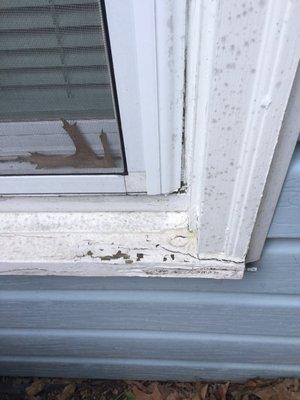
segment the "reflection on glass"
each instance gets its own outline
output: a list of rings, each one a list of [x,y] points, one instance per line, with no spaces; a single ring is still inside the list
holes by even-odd
[[[124,166],[120,136],[115,110],[115,105],[105,32],[101,9],[98,1],[84,0],[1,0],[0,7],[0,169],[0,175],[119,173],[124,172]]]

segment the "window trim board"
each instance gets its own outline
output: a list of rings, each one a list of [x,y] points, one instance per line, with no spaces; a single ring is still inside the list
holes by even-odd
[[[198,256],[245,260],[276,146],[279,136],[281,126],[299,61],[300,28],[298,23],[300,16],[300,2],[276,0],[254,4],[249,12],[243,10],[244,3],[237,4],[232,0],[221,2],[214,0],[207,5],[205,1],[191,0],[189,11],[189,36],[188,41],[186,123],[187,150],[186,155],[188,186],[190,190],[190,227],[198,232]],[[294,150],[290,147],[284,156],[288,160]],[[243,30],[244,26],[251,27],[255,25],[255,31]],[[290,139],[287,135],[284,140]]]

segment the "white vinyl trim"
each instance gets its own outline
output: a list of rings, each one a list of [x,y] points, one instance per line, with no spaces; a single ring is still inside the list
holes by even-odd
[[[136,43],[134,25],[134,17],[132,7],[131,0],[110,0],[105,2],[113,63],[121,121],[128,172],[134,172],[145,171],[143,151],[143,139],[141,133],[141,122],[140,99],[139,89],[137,75],[138,75],[136,49]]]
[[[30,176],[2,176],[0,181],[2,194],[22,194],[26,193],[35,194],[58,194],[91,193],[125,193],[126,189],[124,176],[120,175],[52,175],[46,176],[40,175]]]
[[[181,154],[182,150],[184,82],[186,11],[186,1],[178,0],[167,1],[155,0],[142,1],[138,0],[131,0],[133,7],[135,26],[138,75],[143,142],[148,194],[170,193],[179,189],[181,181]]]

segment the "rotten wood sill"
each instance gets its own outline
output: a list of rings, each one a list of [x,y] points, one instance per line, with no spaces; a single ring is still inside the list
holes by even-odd
[[[73,276],[124,276],[157,277],[209,278],[222,279],[241,279],[244,271],[244,262],[239,260],[227,260],[216,257],[212,258],[203,256],[200,260],[197,255],[197,244],[196,235],[188,230],[188,218],[186,212],[124,212],[60,213],[38,212],[40,213],[6,213],[0,214],[0,234],[1,246],[4,250],[0,255],[0,275],[50,275]]]

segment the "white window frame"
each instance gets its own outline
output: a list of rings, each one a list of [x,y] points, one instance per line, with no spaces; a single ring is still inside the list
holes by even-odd
[[[144,2],[137,0],[110,0],[105,2],[113,65],[127,165],[128,175],[105,174],[4,176],[0,177],[0,193],[4,194],[113,193],[133,193],[164,194],[179,190],[181,183],[181,169],[182,147],[184,80],[186,1],[165,2],[152,0]],[[55,129],[55,123],[48,121],[48,125]]]
[[[187,51],[185,143],[186,149],[185,156],[187,193],[162,196],[4,197],[0,203],[0,238],[3,251],[0,260],[0,274],[110,276],[238,278],[243,276],[247,254],[270,169],[300,56],[300,2],[275,0],[238,3],[234,0],[218,1],[190,0],[189,7]],[[155,11],[166,4],[165,0],[147,0],[142,4],[154,4]],[[292,151],[291,145],[284,157],[289,158]],[[175,5],[178,0],[170,0],[170,4]]]

